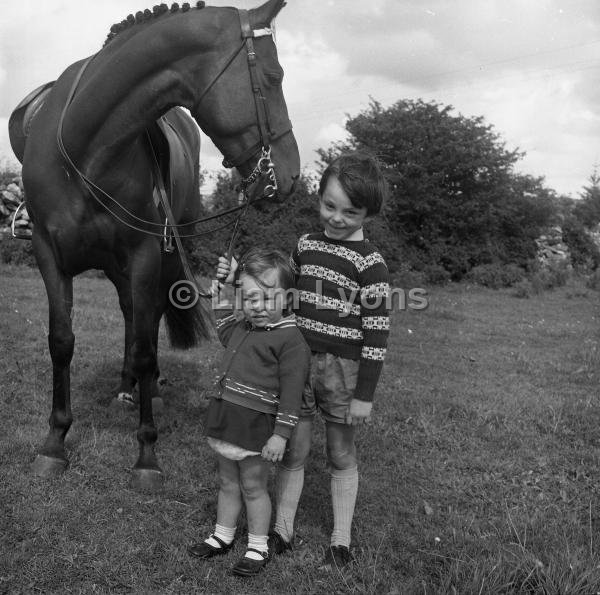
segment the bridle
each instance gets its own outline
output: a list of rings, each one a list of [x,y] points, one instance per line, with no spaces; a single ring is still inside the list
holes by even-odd
[[[259,141],[234,158],[227,157],[222,161],[225,168],[238,167],[249,160],[261,150],[261,154],[251,173],[240,181],[240,189],[243,196],[242,204],[227,210],[221,214],[229,214],[236,211],[241,211],[235,222],[233,234],[229,245],[228,254],[235,241],[240,220],[251,202],[274,196],[278,189],[275,171],[275,165],[271,159],[271,142],[291,131],[291,123],[277,135],[273,132],[269,118],[267,102],[259,83],[256,71],[257,61],[253,38],[274,34],[270,28],[252,29],[247,10],[238,9],[242,38],[242,42],[203,91],[196,102],[196,107],[226,71],[241,51],[246,48],[248,66],[255,107]],[[62,137],[63,124],[68,108],[72,101],[83,74],[95,55],[88,58],[81,67],[72,85],[59,120],[57,132],[57,144],[63,157],[86,186],[95,200],[117,220],[134,230],[159,237],[164,237],[165,232],[151,229],[168,227],[177,239],[202,236],[204,233],[178,234],[178,227],[190,227],[202,222],[219,217],[221,213],[180,224],[175,223],[173,219],[165,224],[140,218],[124,207],[113,197],[99,187],[82,172],[77,167],[66,151]],[[266,178],[267,182],[260,197],[250,199],[248,190],[259,178]],[[138,223],[133,224],[125,220],[102,200],[95,193],[100,193],[119,208],[122,213]],[[183,250],[176,242],[184,259]]]
[[[246,162],[260,150],[262,154],[250,175],[241,182],[242,192],[257,179],[263,176],[268,176],[270,183],[265,186],[262,193],[266,197],[271,197],[277,192],[277,183],[273,164],[270,157],[271,150],[270,145],[271,141],[276,139],[290,131],[291,124],[277,136],[274,132],[270,122],[267,102],[259,83],[256,69],[257,61],[253,38],[268,35],[273,35],[273,31],[269,28],[253,30],[250,23],[248,10],[238,9],[242,38],[246,49],[248,68],[255,106],[259,138],[258,142],[244,151],[234,159],[224,158],[223,165],[228,168],[237,167]]]

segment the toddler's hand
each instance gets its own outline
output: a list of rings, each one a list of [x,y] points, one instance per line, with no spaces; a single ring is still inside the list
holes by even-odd
[[[352,399],[350,403],[349,409],[346,415],[346,425],[356,425],[369,422],[372,409],[372,402],[363,401],[358,399]]]
[[[285,450],[287,440],[280,435],[274,434],[269,439],[263,448],[261,454],[263,458],[268,461],[275,462],[282,460]]]
[[[234,257],[231,258],[231,262],[228,262],[224,256],[220,256],[218,260],[216,276],[217,280],[226,283],[232,283],[233,281],[234,275],[238,267],[238,263]]]

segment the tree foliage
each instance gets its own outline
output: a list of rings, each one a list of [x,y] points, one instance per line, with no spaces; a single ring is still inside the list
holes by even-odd
[[[398,256],[416,269],[424,270],[435,265],[442,265],[455,279],[459,279],[474,266],[491,263],[516,263],[523,266],[535,253],[535,239],[554,215],[553,192],[543,187],[543,179],[515,173],[514,166],[524,154],[518,150],[507,150],[500,138],[482,118],[454,115],[452,107],[416,100],[402,100],[385,110],[377,101],[372,101],[368,109],[347,122],[349,141],[319,152],[322,162],[327,163],[341,151],[357,149],[368,150],[376,154],[384,164],[391,187],[391,197],[384,213]]]
[[[573,214],[578,221],[584,226],[588,228],[594,227],[600,223],[600,173],[595,169],[589,179],[590,183],[588,186],[585,186],[581,195],[581,200],[578,201],[573,210]]]
[[[578,270],[588,272],[596,269],[600,264],[600,252],[598,248],[587,231],[586,228],[576,216],[570,216],[564,222],[562,227],[564,243],[568,246],[572,265]]]
[[[535,240],[548,225],[570,212],[572,205],[562,204],[553,191],[544,187],[543,179],[517,173],[514,166],[524,155],[519,149],[509,150],[494,129],[480,117],[467,117],[455,114],[452,107],[421,100],[402,100],[387,108],[373,99],[368,109],[347,120],[348,140],[317,151],[322,169],[341,152],[349,150],[367,150],[377,155],[383,165],[391,186],[391,196],[382,214],[367,226],[368,236],[381,250],[392,272],[410,269],[437,276],[443,273],[458,281],[476,266],[515,264],[524,268],[536,252]],[[236,248],[238,252],[257,243],[290,251],[300,235],[319,228],[315,181],[302,176],[294,194],[282,204],[264,201],[249,209],[240,226],[240,233]],[[236,179],[227,173],[222,173],[208,204],[207,209],[221,209],[237,202]],[[197,244],[197,253],[210,253],[211,267],[216,256],[224,251],[222,238],[217,242],[213,238]]]

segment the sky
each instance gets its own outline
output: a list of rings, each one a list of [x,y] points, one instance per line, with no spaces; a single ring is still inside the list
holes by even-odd
[[[387,107],[402,99],[420,99],[454,107],[454,115],[484,118],[510,149],[519,149],[527,154],[516,166],[521,173],[544,177],[546,186],[562,194],[579,197],[597,166],[600,171],[600,0],[289,0],[275,22],[279,60],[285,72],[284,91],[304,170],[314,171],[318,150],[346,137],[344,122],[368,108],[371,98]],[[7,119],[20,100],[38,85],[57,78],[68,65],[99,50],[112,24],[137,11],[153,6],[140,0],[54,0],[49,2],[0,0],[0,165],[15,162],[8,140]],[[207,137],[202,138],[201,168],[211,173],[220,169],[222,157]],[[260,0],[208,0],[209,5],[251,8],[260,4]]]

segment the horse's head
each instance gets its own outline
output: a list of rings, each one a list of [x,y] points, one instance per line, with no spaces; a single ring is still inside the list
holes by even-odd
[[[235,166],[243,177],[257,178],[258,169],[267,170],[269,159],[265,159],[265,149],[269,148],[279,195],[286,196],[291,192],[300,167],[298,148],[292,130],[282,89],[283,71],[279,63],[270,24],[284,4],[284,0],[270,0],[259,7],[246,12],[233,9],[219,9],[214,19],[214,45],[208,73],[204,72],[192,112],[201,127],[210,137],[225,157],[224,164],[229,167]],[[263,175],[253,194],[261,192],[271,181]],[[262,155],[262,164],[257,168]]]

